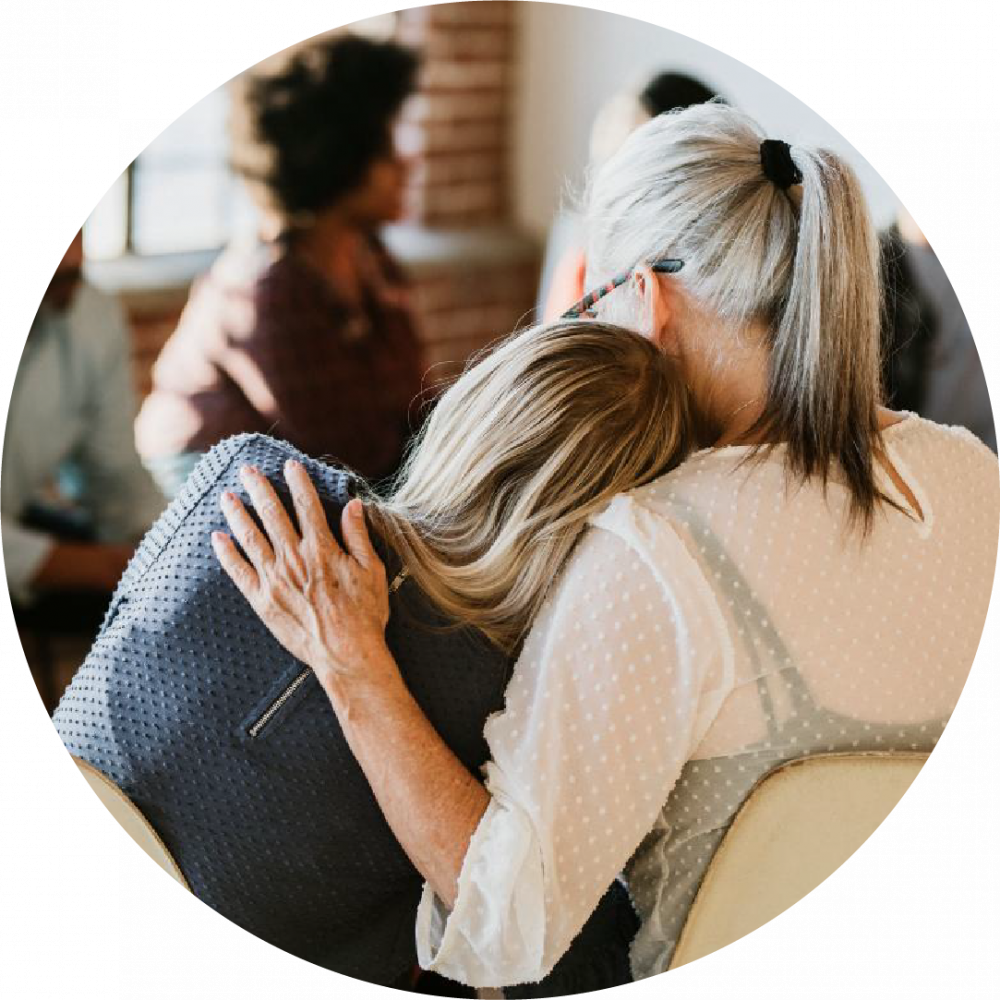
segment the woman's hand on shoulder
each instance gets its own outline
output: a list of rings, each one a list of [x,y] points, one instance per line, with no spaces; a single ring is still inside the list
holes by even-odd
[[[213,549],[227,574],[277,640],[294,656],[313,669],[326,690],[392,661],[385,644],[385,629],[389,616],[388,588],[385,569],[370,543],[361,502],[353,499],[343,510],[341,523],[346,552],[338,543],[329,526],[316,489],[302,464],[289,460],[284,469],[302,534],[297,532],[269,481],[250,465],[241,469],[241,479],[265,529],[261,531],[235,493],[224,492],[219,500],[229,526],[247,557],[240,554],[232,538],[223,532],[212,533]]]

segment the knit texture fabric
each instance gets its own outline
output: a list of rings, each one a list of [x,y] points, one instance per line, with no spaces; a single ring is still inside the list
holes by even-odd
[[[210,546],[210,532],[227,529],[217,498],[227,489],[248,500],[237,473],[243,464],[255,464],[271,481],[291,514],[292,506],[281,468],[290,456],[306,465],[339,539],[340,512],[352,494],[349,474],[305,457],[290,446],[258,434],[228,438],[209,452],[139,547],[113,598],[96,643],[60,703],[53,720],[68,750],[105,773],[131,798],[160,835],[198,897],[248,931],[303,959],[370,982],[390,984],[415,963],[414,916],[423,883],[386,823],[315,676],[277,643],[221,568]],[[408,581],[393,596],[387,639],[411,692],[443,739],[474,774],[488,758],[482,729],[488,714],[502,708],[509,663],[476,632],[450,629]],[[380,547],[391,575],[395,557]]]

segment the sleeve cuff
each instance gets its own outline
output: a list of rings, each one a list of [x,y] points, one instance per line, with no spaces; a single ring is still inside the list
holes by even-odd
[[[548,971],[543,968],[545,933],[544,891],[540,853],[530,823],[521,809],[507,807],[495,791],[490,803],[470,841],[459,878],[455,905],[450,912],[426,883],[417,913],[416,936],[418,959],[422,968],[475,988],[493,988],[540,981]]]

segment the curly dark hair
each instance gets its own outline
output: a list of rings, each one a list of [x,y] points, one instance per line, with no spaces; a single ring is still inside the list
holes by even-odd
[[[250,184],[256,197],[289,218],[326,208],[361,184],[372,162],[392,151],[391,124],[415,86],[418,58],[414,52],[393,42],[381,42],[348,34],[322,38],[296,48],[275,67],[273,59],[250,69],[236,81],[231,126],[231,167]]]

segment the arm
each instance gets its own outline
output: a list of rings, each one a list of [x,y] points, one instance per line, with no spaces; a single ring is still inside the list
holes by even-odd
[[[254,565],[244,563],[229,540],[217,538],[214,545],[224,566],[281,642],[316,670],[393,830],[429,883],[417,922],[421,964],[472,985],[489,986],[542,979],[568,947],[608,886],[650,829],[691,749],[721,702],[716,693],[703,694],[710,643],[690,643],[691,632],[706,627],[682,580],[688,559],[677,537],[661,531],[647,544],[611,531],[593,531],[584,539],[531,632],[508,689],[506,710],[487,724],[486,734],[493,757],[484,789],[457,762],[408,698],[382,639],[388,606],[363,594],[377,577],[361,519],[345,510],[344,536],[352,556],[300,558],[309,531],[300,543],[289,526],[283,528],[262,482],[245,482],[275,546],[272,550],[239,504],[228,500],[227,517]],[[672,587],[654,568],[677,562],[682,586]],[[289,474],[300,522],[311,516],[301,505],[303,483]],[[320,579],[328,564],[341,568],[337,581]],[[384,573],[379,565],[378,595],[384,594]]]
[[[2,536],[4,563],[8,586],[13,598],[23,603],[30,601],[32,593],[31,588],[37,574],[52,552],[54,540],[44,533],[24,527],[17,518],[4,514],[2,518]]]
[[[345,683],[328,675],[323,684],[351,749],[365,773],[381,809],[404,851],[440,899],[449,907],[454,903],[463,861],[472,836],[486,810],[490,798],[481,781],[473,776],[440,738],[406,688],[394,661],[386,648],[366,667],[365,674]]]
[[[106,545],[93,543],[60,541],[44,533],[23,526],[16,519],[4,517],[2,523],[4,557],[8,586],[16,602],[29,603],[35,591],[76,590],[113,591],[133,552],[132,545]]]
[[[693,749],[701,740],[727,694],[725,656],[713,639],[715,624],[703,603],[703,580],[677,536],[657,516],[623,499],[582,538],[529,634],[507,690],[505,712],[488,720],[485,732],[492,758],[486,769],[491,802],[465,857],[457,899],[451,908],[426,889],[418,917],[418,952],[422,965],[476,986],[538,980],[549,972],[579,932],[609,883],[625,866],[651,828]]]
[[[253,470],[243,470],[242,478],[270,537],[265,539],[234,494],[224,494],[222,504],[227,520],[252,562],[242,560],[228,536],[213,534],[213,546],[228,574],[278,639],[295,656],[312,667],[328,695],[344,733],[403,849],[444,899],[452,899],[466,846],[486,807],[489,795],[442,741],[408,691],[384,642],[384,631],[388,618],[388,590],[384,569],[368,540],[361,503],[355,500],[343,510],[343,535],[355,559],[344,554],[330,532],[323,510],[302,465],[290,461],[286,471],[303,537],[298,537],[266,479]],[[364,627],[348,630],[338,611],[338,599],[342,591],[363,599],[355,611]]]

